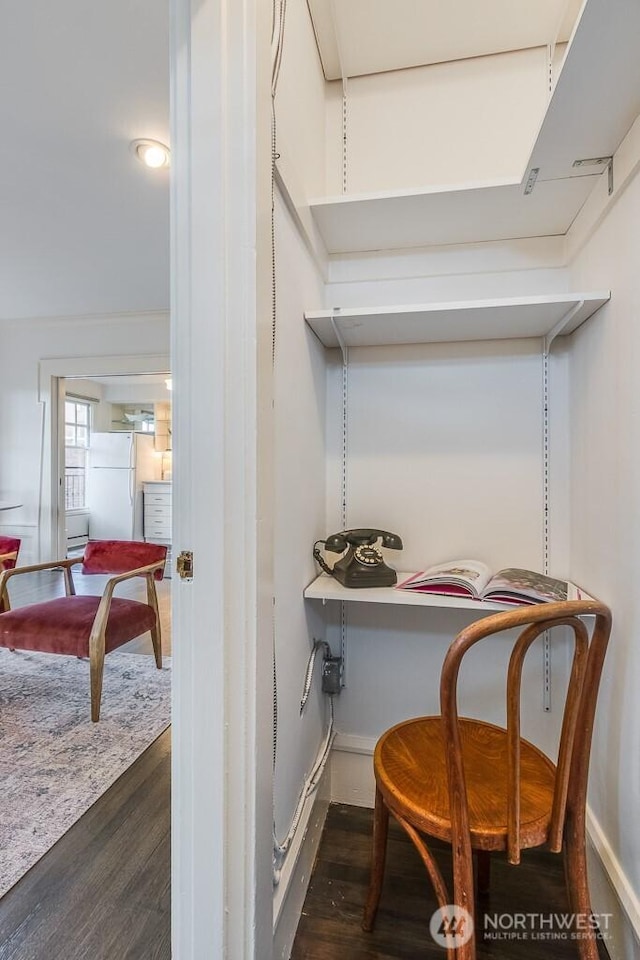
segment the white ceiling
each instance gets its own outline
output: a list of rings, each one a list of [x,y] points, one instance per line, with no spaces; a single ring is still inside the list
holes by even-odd
[[[0,318],[92,314],[169,309],[169,171],[148,171],[131,154],[128,143],[135,138],[154,138],[169,143],[168,0],[110,0],[106,3],[88,3],[84,0],[32,0],[8,5],[0,34],[0,215]]]
[[[545,45],[568,40],[583,0],[437,0],[307,0],[313,23],[326,79],[358,76]]]

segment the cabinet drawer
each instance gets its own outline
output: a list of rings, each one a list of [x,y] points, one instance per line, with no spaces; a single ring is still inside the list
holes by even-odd
[[[161,519],[149,520],[145,518],[144,528],[145,536],[170,536],[171,530],[171,523],[166,519]]]
[[[149,505],[145,504],[144,513],[145,518],[155,518],[164,517],[171,518],[171,504],[157,504]]]
[[[144,499],[145,505],[171,505],[171,493],[144,493]]]

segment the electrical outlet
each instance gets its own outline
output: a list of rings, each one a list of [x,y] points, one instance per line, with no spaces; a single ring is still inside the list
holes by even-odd
[[[323,660],[322,667],[322,692],[332,695],[339,694],[341,689],[342,657],[327,657]]]

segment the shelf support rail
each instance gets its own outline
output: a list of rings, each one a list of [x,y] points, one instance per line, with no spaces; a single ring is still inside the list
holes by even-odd
[[[332,311],[331,324],[342,353],[342,409],[341,413],[342,421],[341,479],[340,506],[342,530],[347,529],[347,466],[348,444],[348,364],[349,358],[348,349],[337,322],[341,307],[334,307]],[[340,602],[340,627],[341,687],[345,686],[347,634],[347,615],[345,601]]]
[[[549,396],[549,359],[551,346],[556,337],[560,335],[569,323],[584,306],[584,300],[580,300],[572,306],[543,339],[543,573],[549,576],[550,514],[550,449]],[[551,649],[549,631],[543,633],[543,711],[551,712]]]

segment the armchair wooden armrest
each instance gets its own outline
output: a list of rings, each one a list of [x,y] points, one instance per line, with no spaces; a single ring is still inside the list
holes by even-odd
[[[67,596],[75,595],[75,587],[73,581],[71,570],[72,566],[82,563],[82,558],[76,558],[72,559],[65,559],[7,569],[0,572],[0,596],[5,598],[6,609],[9,609],[8,602],[9,604],[7,585],[8,580],[14,576],[47,570],[60,570],[64,576],[65,584],[65,592]]]

